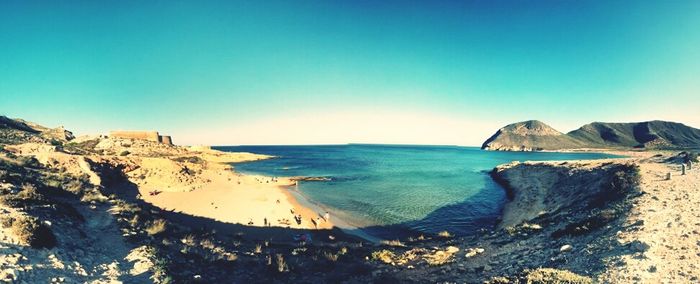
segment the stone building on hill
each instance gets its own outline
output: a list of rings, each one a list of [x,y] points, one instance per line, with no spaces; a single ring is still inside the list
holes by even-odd
[[[171,136],[162,136],[156,131],[110,131],[109,137],[129,139],[135,139],[146,140],[165,144],[169,145],[173,145]]]

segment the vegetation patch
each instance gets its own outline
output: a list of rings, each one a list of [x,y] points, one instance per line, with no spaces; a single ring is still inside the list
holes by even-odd
[[[52,248],[56,246],[56,239],[51,229],[36,218],[32,217],[22,216],[12,221],[11,230],[21,243],[36,248]]]
[[[385,250],[381,250],[373,252],[371,256],[371,259],[376,261],[380,261],[384,263],[389,264],[393,263],[393,259],[396,257],[394,253],[388,250],[384,249]]]
[[[608,209],[594,214],[580,221],[571,223],[567,225],[563,228],[555,231],[552,233],[552,237],[557,238],[561,237],[565,235],[574,236],[578,236],[587,234],[606,225],[615,219],[618,215],[616,211],[612,209]]]
[[[539,268],[534,270],[526,271],[525,281],[529,284],[589,284],[593,283],[592,278],[584,276],[566,270],[562,270],[551,268]]]
[[[589,208],[601,208],[609,203],[618,201],[626,197],[638,188],[641,178],[639,166],[632,164],[623,164],[625,165],[620,165],[615,168],[600,192],[593,196],[589,204]]]
[[[69,153],[78,154],[84,154],[97,153],[95,148],[100,141],[99,139],[91,139],[93,140],[88,140],[80,142],[71,142],[64,144],[63,148],[65,152]]]
[[[199,157],[195,156],[188,156],[184,157],[181,157],[173,158],[174,161],[181,162],[186,162],[196,164],[203,164],[204,162],[204,160]]]
[[[145,230],[148,235],[151,236],[157,235],[164,232],[165,231],[167,227],[167,223],[165,220],[161,219],[157,219],[150,223],[148,227]]]

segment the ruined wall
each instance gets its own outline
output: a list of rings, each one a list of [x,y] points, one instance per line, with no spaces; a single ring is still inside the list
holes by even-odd
[[[161,142],[159,133],[156,131],[111,131],[109,135],[110,137],[130,139],[136,139],[147,140],[157,142]]]
[[[173,145],[171,136],[167,136],[163,135],[165,136],[160,136],[160,139],[161,143],[169,145]]]

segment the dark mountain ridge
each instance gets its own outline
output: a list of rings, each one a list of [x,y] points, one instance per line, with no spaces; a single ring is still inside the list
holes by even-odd
[[[649,149],[673,149],[700,148],[700,130],[680,123],[656,120],[652,121],[625,123],[617,123],[595,122],[588,124],[566,134],[557,131],[540,121],[530,120],[511,124],[500,129],[492,136],[483,143],[482,150],[523,151],[554,150],[592,148],[626,148]]]

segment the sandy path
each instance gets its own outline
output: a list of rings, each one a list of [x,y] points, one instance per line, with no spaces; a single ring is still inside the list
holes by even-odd
[[[700,169],[694,168],[684,176],[680,175],[680,165],[656,163],[641,163],[642,182],[641,188],[644,193],[638,200],[631,211],[628,223],[644,222],[639,231],[618,232],[618,241],[625,244],[637,241],[642,242],[637,247],[645,252],[623,256],[621,260],[612,260],[609,268],[600,278],[601,282],[610,283],[700,283]],[[671,180],[664,180],[667,172],[674,174]],[[614,265],[621,262],[625,265]]]

